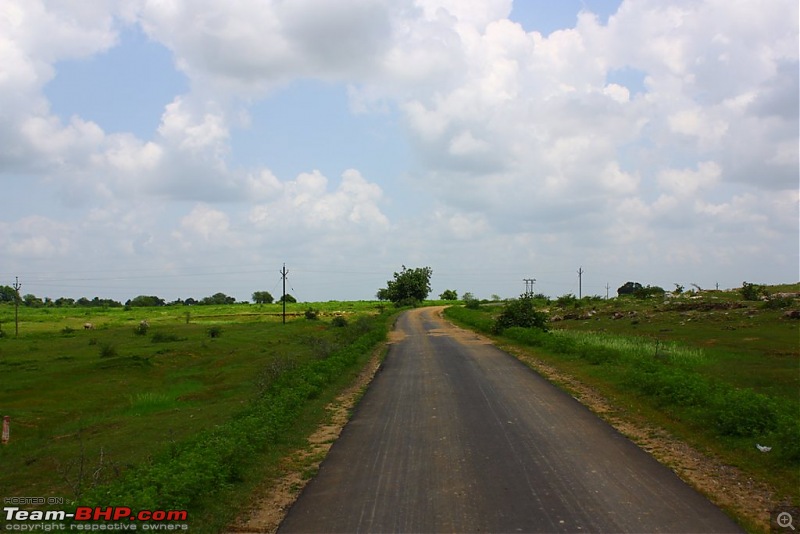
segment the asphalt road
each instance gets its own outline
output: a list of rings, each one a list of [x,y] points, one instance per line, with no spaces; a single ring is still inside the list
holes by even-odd
[[[709,501],[570,396],[554,387],[511,356],[445,323],[431,307],[402,314],[396,327],[399,340],[392,345],[383,365],[315,477],[306,487],[278,529],[282,532],[741,532],[740,528]]]

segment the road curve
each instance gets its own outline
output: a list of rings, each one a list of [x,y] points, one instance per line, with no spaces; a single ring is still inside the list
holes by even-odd
[[[441,319],[441,308],[422,308],[402,314],[396,326],[395,338],[382,367],[314,478],[306,487],[278,529],[283,532],[741,532],[740,528],[705,498],[682,482],[677,476],[574,400],[506,353]]]

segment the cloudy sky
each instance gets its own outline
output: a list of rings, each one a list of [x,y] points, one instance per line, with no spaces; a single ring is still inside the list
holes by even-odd
[[[729,288],[748,283],[798,282],[798,4],[796,0],[132,0],[2,0],[0,18],[0,286],[21,279],[23,295],[128,299],[144,293],[172,300],[222,292],[245,301],[258,289],[281,295],[281,265],[287,264],[289,291],[301,301],[371,299],[401,265],[433,268],[433,289],[512,297],[525,291],[524,278],[536,278],[535,290],[553,296],[579,292],[577,270],[582,267],[582,294],[604,296],[629,280],[671,288],[675,285]]]

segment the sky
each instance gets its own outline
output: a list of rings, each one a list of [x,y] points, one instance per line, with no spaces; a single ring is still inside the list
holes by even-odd
[[[239,0],[3,0],[0,15],[0,285],[22,284],[20,293],[53,298],[111,298],[122,302],[139,295],[155,295],[169,301],[223,293],[245,301],[256,291],[282,292],[281,268],[288,269],[287,290],[300,301],[369,300],[403,267],[432,267],[432,297],[449,288],[481,298],[519,296],[533,278],[535,291],[554,297],[569,294],[612,296],[627,281],[664,287],[736,288],[746,282],[773,284],[799,281],[798,3],[794,0]]]

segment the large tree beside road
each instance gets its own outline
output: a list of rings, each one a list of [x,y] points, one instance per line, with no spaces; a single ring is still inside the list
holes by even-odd
[[[431,290],[430,280],[432,275],[432,269],[429,267],[423,267],[410,269],[403,265],[401,271],[394,273],[394,279],[387,281],[387,287],[380,289],[377,293],[378,300],[388,300],[399,306],[410,305],[414,306],[425,300],[428,296]]]

